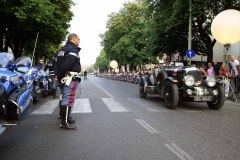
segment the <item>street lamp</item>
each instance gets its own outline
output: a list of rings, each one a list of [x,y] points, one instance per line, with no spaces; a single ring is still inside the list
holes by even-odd
[[[211,31],[213,36],[219,43],[223,44],[226,50],[226,52],[228,52],[228,47],[229,49],[230,45],[239,41],[240,41],[240,11],[232,9],[228,9],[219,13],[213,20],[212,24],[211,25]],[[228,54],[229,53],[226,53],[225,52],[226,58]],[[226,59],[227,62],[227,58]]]

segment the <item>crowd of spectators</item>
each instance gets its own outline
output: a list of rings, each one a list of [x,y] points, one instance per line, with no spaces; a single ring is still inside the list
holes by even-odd
[[[230,57],[229,63],[225,62],[220,63],[216,61],[212,62],[214,63],[209,63],[208,62],[207,67],[202,66],[198,67],[200,68],[200,70],[205,77],[209,77],[214,76],[217,78],[220,78],[224,84],[225,92],[225,99],[228,99],[229,97],[229,93],[230,89],[232,89],[232,93],[236,95],[236,97],[239,97],[240,83],[240,65],[239,67],[240,61],[240,57],[236,58],[235,57],[234,55],[230,55],[229,59]]]

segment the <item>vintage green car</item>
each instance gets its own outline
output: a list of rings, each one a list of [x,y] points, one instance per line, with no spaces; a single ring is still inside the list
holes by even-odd
[[[219,110],[224,104],[225,99],[224,92],[224,87],[221,81],[213,77],[203,77],[201,72],[198,67],[184,66],[166,66],[162,67],[156,76],[154,74],[150,74],[146,76],[142,76],[139,88],[140,97],[145,98],[147,97],[147,94],[159,94],[162,99],[163,97],[166,107],[174,109],[178,106],[179,102],[183,101],[194,102],[206,102],[210,109]]]

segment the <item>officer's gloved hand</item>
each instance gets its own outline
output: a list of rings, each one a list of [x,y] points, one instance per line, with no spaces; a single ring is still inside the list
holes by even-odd
[[[79,76],[75,76],[73,79],[73,80],[78,81],[79,81],[80,84],[81,80],[81,77]]]

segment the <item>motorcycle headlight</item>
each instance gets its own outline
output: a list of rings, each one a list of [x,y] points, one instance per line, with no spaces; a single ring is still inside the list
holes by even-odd
[[[11,78],[10,76],[10,81],[14,84],[18,84],[20,79],[19,78],[18,76],[12,76]]]
[[[184,81],[185,79],[185,84],[188,86],[193,86],[195,82],[195,80],[193,76],[189,75],[187,75],[186,77],[185,75]]]
[[[215,86],[216,84],[216,78],[214,77],[207,77],[206,81],[208,86],[211,87]]]

